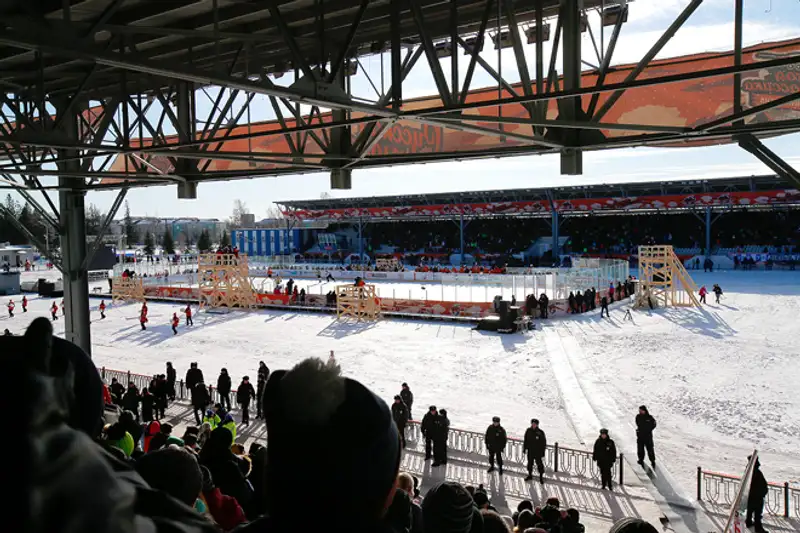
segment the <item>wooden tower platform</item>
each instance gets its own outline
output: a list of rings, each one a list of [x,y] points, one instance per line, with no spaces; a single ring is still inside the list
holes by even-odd
[[[237,257],[233,254],[200,254],[198,258],[198,277],[201,309],[238,308],[250,309],[257,304],[256,295],[250,279],[247,257],[241,254]]]
[[[637,288],[635,306],[640,307],[648,307],[650,299],[655,307],[683,307],[700,306],[697,296],[697,287],[682,263],[670,245],[658,245],[656,246],[640,246],[638,254],[640,279]]]
[[[360,321],[373,321],[379,319],[381,310],[380,301],[376,294],[376,290],[374,285],[365,285],[360,287],[353,285],[341,285],[336,287],[337,318],[350,317]]]
[[[140,276],[128,277],[117,276],[112,278],[112,303],[117,302],[122,302],[135,301],[144,302],[145,298],[143,280]]]

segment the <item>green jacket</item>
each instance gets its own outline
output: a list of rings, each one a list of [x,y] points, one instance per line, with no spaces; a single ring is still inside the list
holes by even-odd
[[[116,441],[109,441],[108,444],[116,447],[120,449],[124,452],[127,457],[130,457],[135,448],[135,444],[132,437],[129,432],[125,432],[124,437]]]
[[[235,443],[236,437],[236,425],[235,421],[231,421],[229,422],[222,425],[222,426],[230,431],[232,435],[232,440],[231,444]]]
[[[212,417],[208,417],[207,415],[204,416],[202,420],[203,423],[209,423],[210,427],[211,427],[212,431],[218,427],[220,425],[221,421],[220,417],[216,414],[215,413]]]

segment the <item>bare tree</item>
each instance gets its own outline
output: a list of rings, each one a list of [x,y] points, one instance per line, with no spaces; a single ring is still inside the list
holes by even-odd
[[[266,209],[266,218],[272,220],[277,220],[286,218],[283,212],[277,205],[278,204],[274,204],[270,207]]]
[[[247,208],[246,203],[239,199],[234,200],[234,206],[232,215],[228,221],[229,227],[241,227],[243,223],[242,220],[244,215],[249,213]]]

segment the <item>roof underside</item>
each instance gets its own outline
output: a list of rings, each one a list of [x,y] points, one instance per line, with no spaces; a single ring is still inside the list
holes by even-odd
[[[417,206],[536,200],[551,197],[555,200],[565,200],[578,198],[598,198],[707,193],[740,192],[752,192],[785,189],[795,189],[796,185],[775,175],[742,177],[702,180],[690,180],[659,182],[646,182],[529,189],[520,189],[441,193],[414,195],[336,199],[323,199],[276,202],[286,208],[302,210],[322,210]]]
[[[43,0],[38,2],[53,35],[85,36],[86,44],[108,47],[108,51],[120,51],[125,40],[125,53],[169,62],[202,71],[219,73],[220,68],[237,77],[290,69],[293,55],[278,25],[285,22],[303,54],[311,64],[338,52],[344,43],[362,0],[283,0],[256,2],[235,0],[69,0],[70,10],[66,14],[63,0]],[[43,79],[47,95],[73,94],[92,67],[90,59],[71,60],[44,54],[39,60],[35,52],[0,46],[0,83],[23,94]],[[350,56],[378,51],[390,38],[390,0],[370,0],[350,49]],[[449,19],[452,0],[417,0],[422,9],[425,28],[433,40],[450,35]],[[85,86],[85,95],[94,98],[113,96],[121,91],[122,68],[98,66]],[[460,34],[477,31],[485,6],[484,0],[458,0],[458,25]],[[167,80],[144,73],[125,71],[125,82],[130,92],[159,90],[168,87]],[[4,22],[17,28],[31,15],[29,0],[10,0],[11,7],[0,8],[0,28]],[[418,31],[409,8],[405,4],[400,13],[401,36],[408,44],[419,43]],[[515,0],[514,10],[518,23],[533,20],[537,0]],[[543,0],[545,17],[557,16],[559,0]],[[600,6],[600,0],[583,0],[586,9]],[[276,4],[281,22],[270,13]]]

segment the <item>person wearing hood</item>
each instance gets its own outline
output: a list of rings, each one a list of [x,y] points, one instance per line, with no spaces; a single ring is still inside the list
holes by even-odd
[[[432,445],[435,434],[435,430],[436,420],[438,416],[438,412],[435,405],[431,405],[428,412],[424,416],[421,422],[421,432],[425,441],[425,461],[431,459],[432,455]]]
[[[201,415],[209,404],[210,400],[208,389],[205,385],[202,380],[198,382],[190,389],[191,393],[191,400],[197,425],[201,425]]]
[[[221,404],[224,408],[227,404],[227,410],[230,411],[231,409],[230,394],[232,386],[231,379],[226,368],[222,368],[217,382],[217,391],[219,395]]]
[[[227,429],[231,435],[231,440],[230,445],[233,445],[235,441],[237,433],[237,428],[236,423],[231,414],[227,413],[222,420],[220,427]]]
[[[602,489],[606,489],[613,490],[612,479],[612,468],[617,459],[617,453],[614,441],[610,438],[608,430],[604,428],[600,430],[600,434],[594,445],[592,459],[596,462],[601,474]]]
[[[655,418],[649,413],[645,405],[639,406],[639,411],[635,418],[637,439],[637,446],[638,464],[644,466],[645,449],[653,469],[656,465],[654,449],[653,432],[656,428],[657,424]]]
[[[404,450],[406,446],[405,433],[405,428],[408,422],[409,418],[408,410],[400,395],[396,395],[394,398],[394,402],[391,408],[392,416],[397,428],[401,441],[401,445]]]
[[[212,409],[207,409],[203,418],[202,419],[201,424],[208,424],[211,430],[216,429],[221,423],[221,419],[219,415]]]
[[[748,528],[755,526],[754,533],[766,533],[762,524],[764,501],[769,491],[769,487],[764,475],[760,468],[760,461],[756,458],[748,496],[745,526]],[[748,461],[752,458],[748,456]]]
[[[249,426],[249,407],[252,399],[256,398],[256,393],[252,385],[249,380],[249,376],[244,376],[237,390],[237,403],[241,405],[242,413],[242,423]]]
[[[505,430],[500,424],[500,417],[495,416],[492,420],[492,424],[487,428],[485,436],[485,443],[489,456],[489,460],[490,466],[487,472],[492,473],[495,469],[495,460],[496,458],[499,474],[503,475],[503,462],[502,453],[504,452],[507,442],[507,435]]]
[[[246,479],[239,466],[236,458],[231,451],[232,436],[230,431],[225,427],[218,427],[211,432],[210,436],[200,452],[199,457],[199,463],[207,468],[210,472],[215,484],[223,494],[236,498],[241,506],[246,509],[252,496],[252,489]]]

